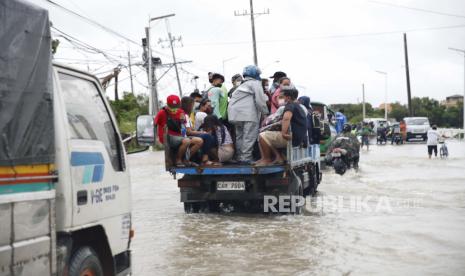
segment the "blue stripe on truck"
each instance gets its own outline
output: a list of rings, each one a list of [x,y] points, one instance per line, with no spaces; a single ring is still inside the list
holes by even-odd
[[[104,159],[101,153],[99,152],[72,152],[71,155],[71,165],[74,166],[97,165],[104,165]]]

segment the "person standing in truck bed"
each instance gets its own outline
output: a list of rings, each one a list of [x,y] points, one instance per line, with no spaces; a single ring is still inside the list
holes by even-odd
[[[244,80],[242,83],[234,92],[229,103],[228,114],[229,121],[234,125],[236,137],[236,153],[237,159],[240,163],[249,164],[253,161],[253,157],[252,152],[258,136],[261,117],[268,114],[268,108],[266,103],[267,99],[262,87],[260,75],[261,71],[257,66],[251,65],[244,68],[243,74]]]

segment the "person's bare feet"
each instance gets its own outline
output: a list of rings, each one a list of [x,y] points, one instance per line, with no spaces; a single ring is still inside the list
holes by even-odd
[[[273,163],[272,160],[266,159],[261,159],[254,163],[255,166],[267,166],[272,164]]]

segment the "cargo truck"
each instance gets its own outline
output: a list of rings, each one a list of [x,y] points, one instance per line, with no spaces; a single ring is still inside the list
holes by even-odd
[[[131,273],[130,243],[133,234],[131,219],[131,188],[124,147],[115,119],[97,78],[91,74],[61,65],[52,63],[50,25],[47,11],[27,3],[13,0],[0,2],[1,25],[0,32],[0,132],[0,275],[126,275]]]

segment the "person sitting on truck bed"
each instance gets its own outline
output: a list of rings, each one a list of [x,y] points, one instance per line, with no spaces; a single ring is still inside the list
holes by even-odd
[[[190,156],[192,157],[199,150],[203,143],[202,139],[197,137],[187,138],[183,132],[185,129],[186,120],[184,111],[180,108],[180,100],[178,96],[174,95],[167,96],[167,105],[163,109],[159,111],[154,120],[154,123],[157,127],[157,132],[160,143],[164,143],[164,130],[166,125],[168,129],[167,141],[171,149],[177,149],[175,164],[177,166],[195,166],[196,164],[188,160],[184,160],[185,154],[188,148],[190,149]]]
[[[285,159],[278,150],[287,147],[287,142],[292,139],[292,146],[295,147],[301,146],[306,144],[308,140],[307,133],[307,118],[305,113],[300,104],[296,102],[298,95],[298,91],[295,87],[289,86],[284,86],[281,90],[281,95],[279,101],[281,105],[285,105],[283,117],[281,125],[281,131],[265,131],[259,134],[259,144],[262,158],[254,164],[261,166],[283,164]],[[272,153],[276,157],[272,161]],[[289,132],[289,126],[291,126],[291,135]]]
[[[234,146],[233,141],[229,132],[226,126],[222,124],[220,120],[216,116],[212,115],[208,115],[204,120],[203,129],[214,136],[217,141],[218,148],[217,149],[217,154],[219,162],[223,163],[232,160],[234,153]]]
[[[262,116],[268,114],[268,108],[266,104],[267,98],[263,91],[260,79],[261,70],[256,66],[251,65],[244,68],[243,74],[244,78],[243,82],[234,92],[229,103],[228,114],[229,121],[234,125],[236,137],[236,151],[237,159],[240,163],[249,164],[253,161],[253,149],[258,137],[260,123]]]
[[[195,121],[194,126],[195,130],[200,130],[201,127],[204,122],[205,117],[210,114],[212,114],[213,110],[211,105],[211,101],[207,99],[203,99],[201,103],[200,102],[199,110],[195,115]]]
[[[218,165],[208,160],[210,152],[216,145],[216,141],[212,135],[204,131],[200,131],[194,130],[187,114],[191,113],[194,106],[194,100],[190,97],[183,97],[181,100],[181,109],[185,112],[186,122],[186,132],[187,136],[192,137],[197,137],[203,140],[202,148],[201,146],[202,157],[201,159],[202,165]]]

